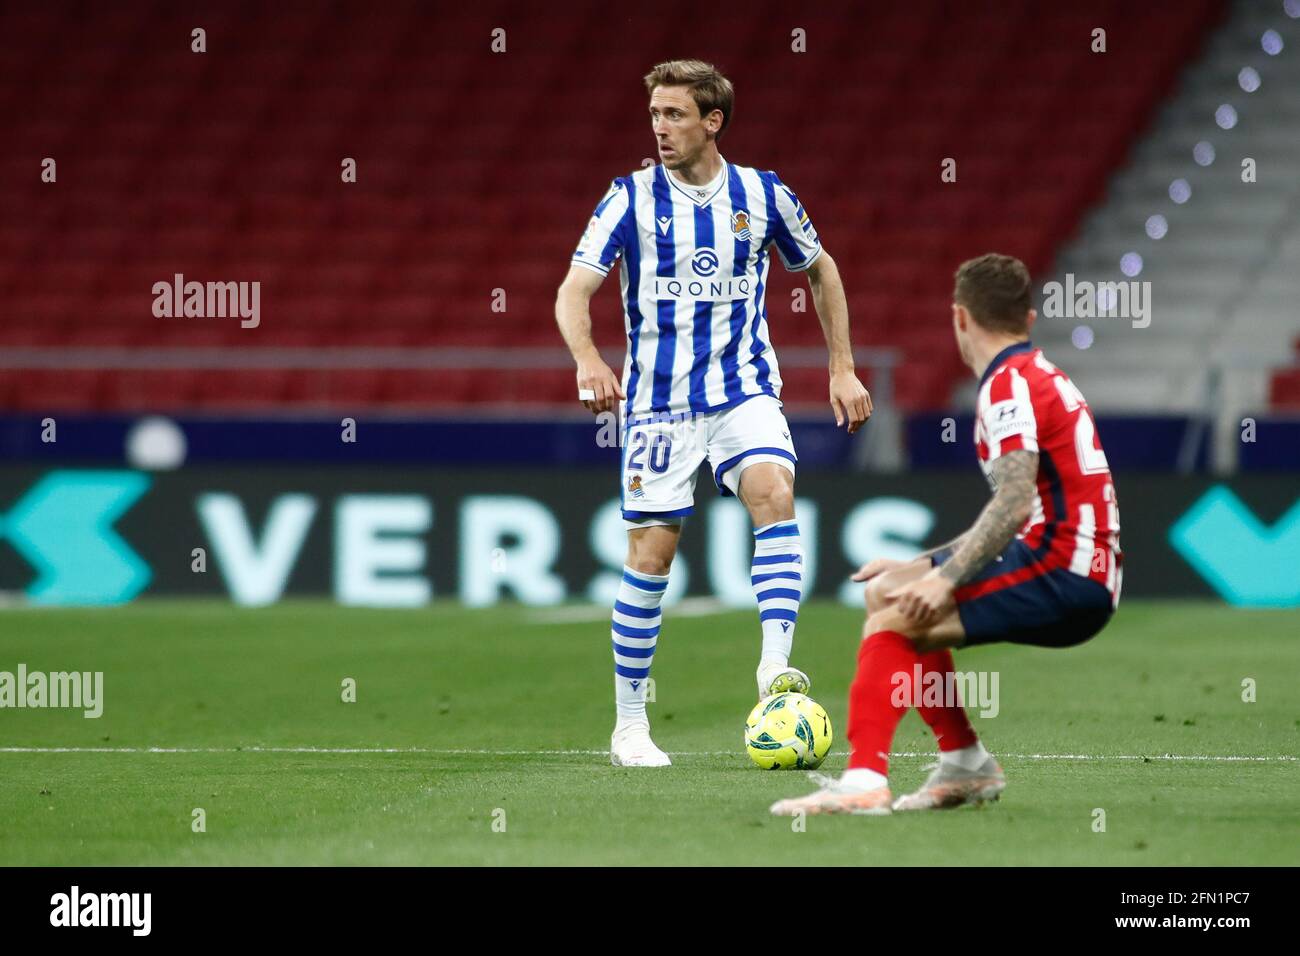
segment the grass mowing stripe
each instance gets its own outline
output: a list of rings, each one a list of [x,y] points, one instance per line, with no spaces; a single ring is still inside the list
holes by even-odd
[[[29,754],[95,753],[214,754],[265,753],[300,754],[402,754],[516,756],[608,756],[609,750],[554,749],[518,750],[423,748],[351,748],[250,746],[246,747],[149,747],[145,748],[47,747],[11,747],[0,747],[0,753]],[[1196,755],[1162,754],[1137,755],[1125,754],[1035,754],[999,753],[995,757],[1004,759],[1074,761],[1145,760],[1225,762],[1244,761],[1299,761],[1300,755]],[[738,751],[668,751],[670,756],[697,757],[727,757],[740,755]],[[893,752],[891,758],[923,758],[936,756],[931,752]],[[848,757],[847,751],[832,751],[827,757]]]

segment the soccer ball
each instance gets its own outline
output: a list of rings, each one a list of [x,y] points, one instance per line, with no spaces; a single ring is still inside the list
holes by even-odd
[[[746,723],[744,739],[747,752],[756,765],[763,769],[815,769],[822,763],[830,748],[833,737],[829,719],[824,709],[815,701],[803,694],[787,692],[764,698],[751,712]]]

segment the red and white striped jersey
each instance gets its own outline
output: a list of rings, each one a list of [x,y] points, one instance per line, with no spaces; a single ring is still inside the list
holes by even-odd
[[[1109,468],[1087,401],[1071,380],[1027,341],[1009,347],[995,357],[982,377],[977,403],[975,437],[978,459],[988,481],[993,485],[992,462],[1017,448],[1038,452],[1037,499],[1032,514],[1017,536],[1036,553],[1045,570],[1064,568],[1105,585],[1117,605],[1121,584],[1120,524],[1116,494]]]

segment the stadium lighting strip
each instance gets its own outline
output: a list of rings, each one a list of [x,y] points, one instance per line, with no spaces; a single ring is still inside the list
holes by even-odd
[[[1140,275],[1144,266],[1143,256],[1134,249],[1120,256],[1119,269],[1126,277],[1133,279]],[[1157,242],[1167,235],[1169,227],[1167,218],[1157,211],[1145,220],[1145,231],[1148,238]],[[1253,67],[1248,65],[1241,68],[1237,75],[1238,85],[1247,95],[1256,92],[1262,84],[1260,73]],[[1216,125],[1225,132],[1235,128],[1239,118],[1234,105],[1225,102],[1218,106],[1214,114]],[[1178,177],[1171,182],[1168,189],[1169,198],[1176,205],[1185,205],[1192,197],[1192,188],[1187,178]],[[1276,29],[1269,27],[1260,36],[1260,47],[1270,57],[1276,56],[1286,47],[1281,35]],[[1203,139],[1195,144],[1192,151],[1193,159],[1200,167],[1209,167],[1216,159],[1216,150],[1211,140]],[[1078,350],[1085,350],[1093,344],[1095,334],[1089,325],[1079,325],[1072,331],[1071,342]],[[1300,0],[1283,0],[1283,12],[1292,19],[1300,19]],[[1107,309],[1113,306],[1114,290],[1102,288],[1099,292],[1098,307]],[[1107,302],[1100,301],[1102,294],[1106,296]]]

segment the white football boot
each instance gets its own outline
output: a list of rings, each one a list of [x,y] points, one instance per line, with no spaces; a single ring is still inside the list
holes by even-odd
[[[887,815],[891,813],[891,793],[888,785],[862,789],[835,778],[814,772],[809,775],[821,788],[805,797],[779,800],[770,807],[772,815],[783,816],[833,814],[872,815]]]
[[[810,678],[802,671],[788,666],[773,663],[768,665],[760,664],[757,673],[758,694],[760,700],[776,694],[789,692],[808,694],[811,686]]]
[[[632,720],[625,723],[619,722],[611,738],[610,760],[614,766],[633,767],[663,767],[672,765],[669,757],[656,746],[650,737],[648,720]]]
[[[945,809],[968,805],[977,805],[998,800],[1006,785],[1004,773],[991,754],[977,770],[968,770],[962,767],[941,762],[927,768],[933,771],[917,791],[900,797],[893,805],[894,811],[905,811],[929,809]]]

